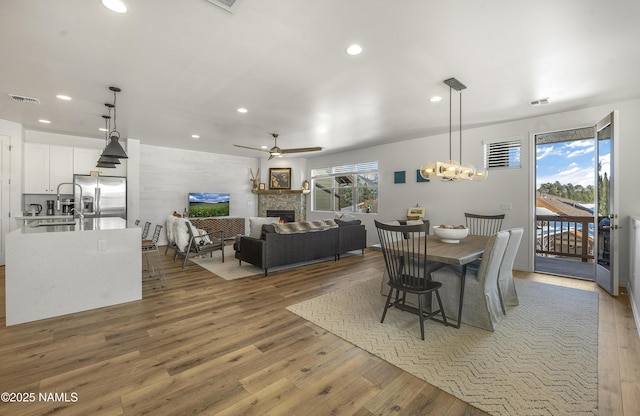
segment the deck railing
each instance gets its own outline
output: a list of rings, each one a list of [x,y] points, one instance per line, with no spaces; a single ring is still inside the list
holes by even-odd
[[[536,255],[562,257],[568,257],[579,258],[584,262],[594,259],[594,241],[593,237],[589,235],[589,226],[594,223],[593,217],[554,215],[536,215],[537,234]]]

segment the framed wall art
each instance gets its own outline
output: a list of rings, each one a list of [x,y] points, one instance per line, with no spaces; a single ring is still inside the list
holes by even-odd
[[[291,168],[269,168],[269,189],[281,189],[291,190]]]
[[[420,172],[420,169],[417,169],[416,172],[416,182],[430,182],[430,180],[423,177]]]

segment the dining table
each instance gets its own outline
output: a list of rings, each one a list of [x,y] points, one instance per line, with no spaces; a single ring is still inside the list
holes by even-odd
[[[430,234],[427,238],[427,261],[438,263],[443,267],[450,265],[454,265],[461,266],[461,280],[459,300],[458,317],[456,324],[447,324],[456,328],[460,328],[461,324],[466,276],[468,265],[476,260],[481,259],[490,236],[476,235],[469,235],[457,243],[450,243],[442,242],[439,237]]]

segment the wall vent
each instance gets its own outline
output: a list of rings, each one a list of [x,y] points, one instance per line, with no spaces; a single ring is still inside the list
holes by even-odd
[[[213,4],[218,6],[228,11],[233,13],[238,6],[241,1],[242,0],[206,0]]]
[[[8,94],[14,101],[24,103],[40,105],[40,103],[39,99],[13,94]]]
[[[532,101],[528,104],[531,106],[536,106],[545,105],[550,103],[550,99],[547,97],[548,98],[544,98]]]

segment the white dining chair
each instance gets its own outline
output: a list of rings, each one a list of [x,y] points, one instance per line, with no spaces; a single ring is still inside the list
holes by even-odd
[[[464,306],[461,319],[463,323],[493,331],[504,316],[501,306],[498,288],[498,274],[509,238],[509,231],[501,231],[489,237],[478,269],[468,267],[466,274],[466,279],[464,289]],[[460,299],[461,276],[462,270],[460,266],[447,266],[431,273],[431,278],[442,283],[442,287],[439,292],[441,296],[447,318],[452,319],[457,319]]]
[[[513,267],[518,249],[523,235],[524,229],[522,228],[514,228],[509,230],[509,238],[503,259],[499,270],[498,281],[498,286],[503,313],[506,313],[506,306],[517,306],[519,302],[515,286],[513,274]]]

